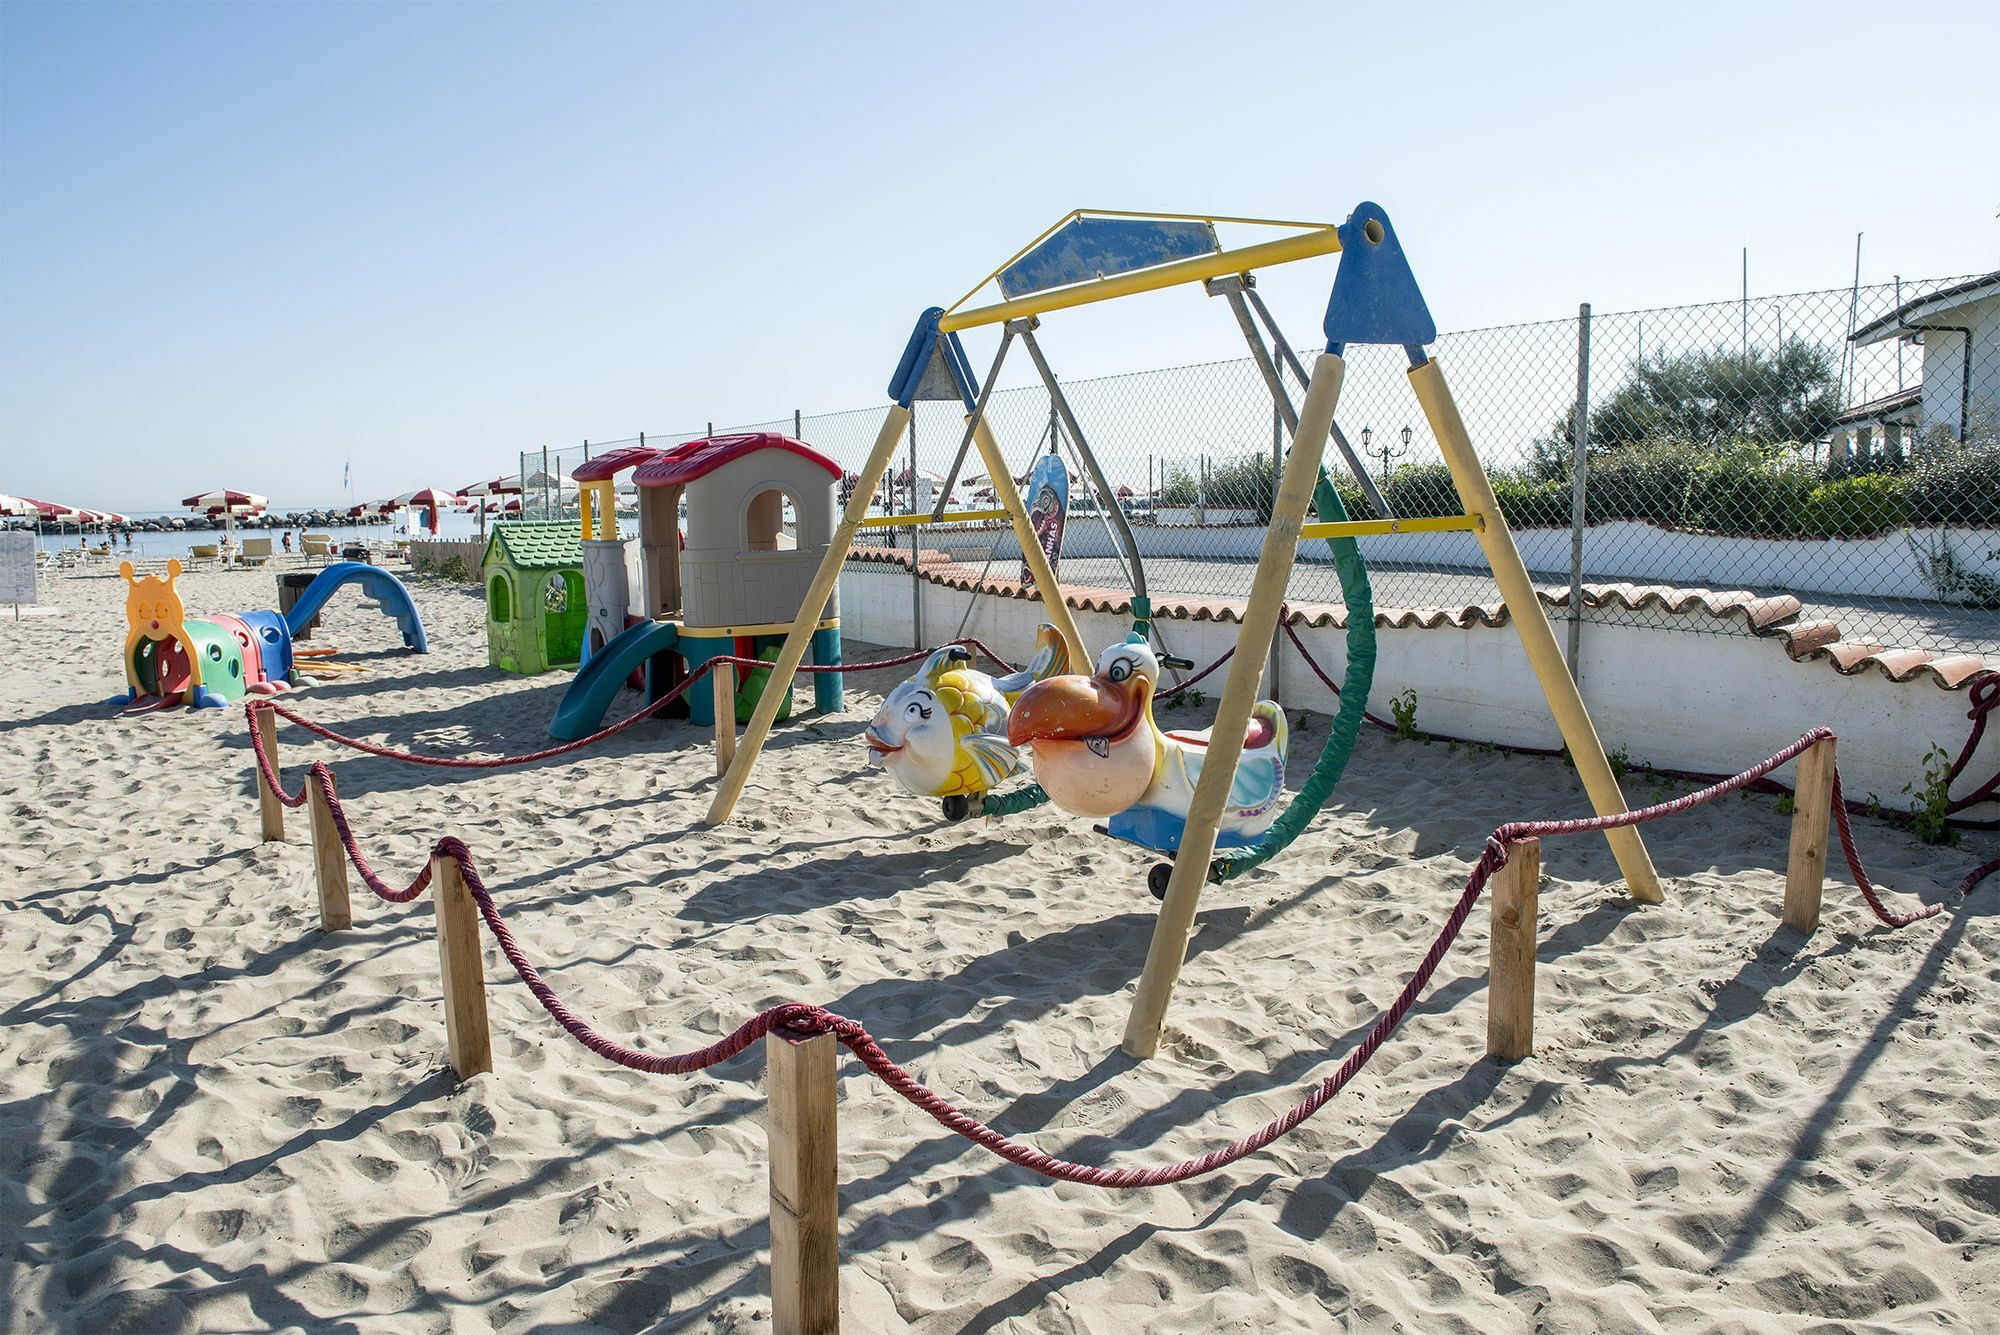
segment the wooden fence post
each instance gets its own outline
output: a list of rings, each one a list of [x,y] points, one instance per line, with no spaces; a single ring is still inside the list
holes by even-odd
[[[264,766],[257,766],[261,823],[261,837],[264,842],[285,841],[284,814],[285,809],[277,794],[265,777]],[[278,749],[275,712],[267,708],[256,711],[256,725],[264,752],[269,760],[271,773],[278,771]]]
[[[335,932],[352,927],[346,853],[328,805],[314,775],[309,774],[305,782],[308,798],[315,868],[323,932]]]
[[[716,772],[718,776],[726,774],[735,757],[737,747],[736,718],[736,669],[733,663],[712,659],[711,672],[714,716]]]
[[[1491,910],[1487,1054],[1503,1062],[1516,1062],[1532,1054],[1538,894],[1541,860],[1539,839],[1526,838],[1510,846],[1508,862],[1494,875],[1489,890]]]
[[[1809,936],[1819,926],[1823,884],[1827,865],[1829,832],[1832,816],[1832,789],[1836,760],[1836,740],[1828,736],[1807,749],[1798,759],[1797,774],[1783,910],[1783,922]]]
[[[840,1318],[837,1177],[837,1040],[829,1033],[798,1041],[774,1031],[766,1036],[773,1335],[826,1335],[838,1331]]]
[[[433,895],[440,957],[442,987],[451,1065],[461,1080],[494,1069],[483,981],[483,965],[477,908],[462,876],[458,860],[450,855],[434,855],[431,862]]]

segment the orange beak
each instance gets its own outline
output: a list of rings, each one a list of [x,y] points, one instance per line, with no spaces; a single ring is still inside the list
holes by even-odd
[[[1017,747],[1038,740],[1121,740],[1143,719],[1148,694],[1146,678],[1137,675],[1124,683],[1112,683],[1095,676],[1061,675],[1034,684],[1016,700],[1009,714],[1008,742]]]

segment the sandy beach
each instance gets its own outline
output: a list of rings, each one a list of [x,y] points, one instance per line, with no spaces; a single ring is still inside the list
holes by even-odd
[[[1485,906],[1400,1032],[1342,1096],[1271,1150],[1182,1186],[1121,1193],[1046,1182],[950,1135],[844,1060],[840,1113],[843,1308],[851,1331],[1990,1331],[2000,1287],[2000,883],[1957,903],[1952,886],[2000,845],[1989,833],[1940,850],[1873,820],[1856,822],[1869,870],[1896,903],[1951,901],[1942,915],[1895,932],[1874,922],[1836,856],[1821,930],[1807,940],[1778,923],[1789,820],[1769,796],[1742,796],[1647,830],[1669,901],[1635,909],[1598,837],[1546,842],[1536,1055],[1510,1068],[1485,1060]],[[320,933],[304,815],[283,845],[263,845],[241,709],[116,717],[125,584],[108,568],[54,582],[55,612],[0,624],[0,1156],[5,1165],[0,1331],[768,1331],[766,1148],[757,1051],[691,1079],[619,1070],[566,1038],[488,942],[486,966],[497,1070],[459,1085],[448,1071],[430,905],[383,905],[356,882],[354,931]],[[858,732],[899,671],[851,676],[848,713],[781,728],[731,824],[700,826],[715,776],[706,734],[653,720],[576,757],[503,772],[401,766],[280,729],[285,779],[326,760],[370,858],[400,883],[441,833],[464,837],[523,944],[570,1007],[612,1036],[661,1052],[704,1045],[775,1001],[808,1000],[863,1021],[897,1060],[994,1127],[1069,1160],[1143,1167],[1203,1152],[1260,1126],[1335,1068],[1424,952],[1492,827],[1508,820],[1585,814],[1583,793],[1562,763],[1366,735],[1326,817],[1270,868],[1208,891],[1159,1059],[1135,1064],[1117,1046],[1154,920],[1144,855],[1054,811],[951,826],[867,767]],[[314,638],[373,671],[291,696],[291,706],[348,734],[439,755],[537,750],[568,673],[523,679],[488,669],[477,589],[415,583],[434,652],[403,655],[390,622],[343,593]],[[276,605],[270,573],[184,575],[190,615]],[[1318,752],[1327,720],[1294,718],[1295,763]],[[1635,804],[1688,790],[1634,777]]]

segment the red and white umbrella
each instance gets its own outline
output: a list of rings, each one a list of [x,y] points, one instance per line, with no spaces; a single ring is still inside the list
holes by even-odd
[[[225,522],[225,540],[233,533],[233,521],[236,515],[260,513],[269,507],[268,499],[257,494],[229,489],[217,489],[186,498],[182,503],[185,507],[202,511],[211,518],[221,515]]]
[[[439,530],[438,511],[444,507],[454,507],[460,504],[459,494],[433,485],[397,496],[390,504],[394,508],[413,508],[426,510],[428,517],[428,528],[434,536]]]
[[[22,498],[0,493],[0,516],[13,517],[26,517],[35,515],[39,512],[32,503]]]

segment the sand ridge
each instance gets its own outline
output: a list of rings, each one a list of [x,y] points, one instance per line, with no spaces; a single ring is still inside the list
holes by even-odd
[[[1340,1098],[1271,1150],[1206,1179],[1135,1194],[1048,1183],[960,1142],[844,1063],[841,1114],[844,1296],[850,1329],[931,1331],[1974,1329],[2000,1306],[2000,1024],[1992,1015],[2000,942],[1989,898],[1896,933],[1877,927],[1836,865],[1824,927],[1808,942],[1778,927],[1787,818],[1752,796],[1647,831],[1669,902],[1634,910],[1600,839],[1547,841],[1536,1056],[1511,1069],[1478,1060],[1484,1037],[1484,907],[1396,1038]],[[459,1087],[447,1073],[429,905],[383,906],[356,885],[356,931],[320,936],[302,817],[285,845],[262,846],[240,710],[113,719],[123,582],[97,573],[57,581],[61,613],[0,624],[0,1011],[6,1254],[0,1328],[79,1330],[768,1330],[762,1104],[754,1052],[699,1078],[651,1078],[610,1066],[566,1039],[488,945],[496,1071]],[[1583,814],[1582,794],[1560,763],[1366,737],[1327,817],[1270,869],[1209,890],[1160,1061],[1134,1065],[1116,1047],[1153,920],[1143,855],[1054,812],[948,827],[867,768],[857,733],[895,672],[853,678],[849,713],[782,729],[728,826],[700,826],[714,777],[706,739],[684,723],[648,722],[580,757],[497,773],[405,767],[280,730],[286,777],[325,759],[377,866],[407,878],[440,832],[464,837],[525,947],[570,1006],[609,1035],[662,1051],[704,1044],[774,1001],[811,1000],[865,1022],[895,1059],[995,1127],[1069,1159],[1143,1166],[1198,1153],[1257,1127],[1335,1066],[1428,945],[1489,829],[1508,819]],[[417,585],[435,652],[401,655],[390,621],[337,597],[320,636],[376,670],[296,696],[297,708],[350,734],[439,753],[535,750],[567,674],[524,680],[487,670],[477,591]],[[1891,894],[1937,901],[1996,840],[1940,851],[1863,820],[1863,854]],[[269,574],[196,572],[182,578],[191,615],[276,603]],[[1295,759],[1324,742],[1324,718],[1295,727]]]

